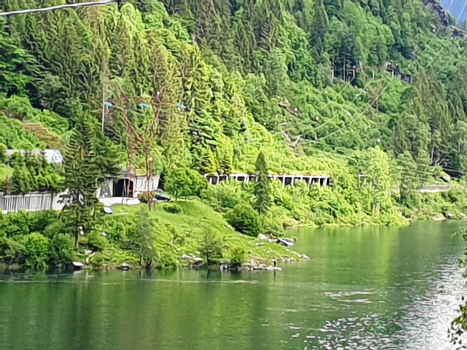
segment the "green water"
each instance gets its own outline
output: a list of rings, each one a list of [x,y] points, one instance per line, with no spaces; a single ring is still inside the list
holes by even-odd
[[[17,350],[31,349],[44,350],[56,349],[79,350],[108,349],[116,350],[145,349],[205,350],[282,349],[451,349],[447,339],[447,330],[463,291],[463,283],[456,262],[463,248],[460,240],[451,239],[451,234],[462,224],[454,222],[441,223],[421,222],[406,228],[310,230],[289,233],[300,240],[296,248],[312,257],[310,261],[283,265],[282,273],[264,272],[236,274],[202,271],[157,272],[150,275],[138,272],[85,272],[71,275],[11,274],[0,275],[0,349]]]

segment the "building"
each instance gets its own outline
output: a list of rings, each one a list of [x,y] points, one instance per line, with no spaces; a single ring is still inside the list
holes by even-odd
[[[142,193],[148,191],[156,191],[159,184],[159,175],[139,175],[138,172],[133,169],[126,168],[122,173],[121,176],[115,177],[108,177],[104,185],[98,190],[97,197],[100,198],[122,197],[127,198],[137,198]]]

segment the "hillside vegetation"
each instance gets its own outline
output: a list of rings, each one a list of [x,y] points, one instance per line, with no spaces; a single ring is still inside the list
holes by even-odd
[[[467,169],[467,82],[466,41],[452,35],[451,28],[441,24],[438,15],[430,13],[420,0],[369,0],[365,1],[307,0],[164,0],[128,1],[120,8],[115,4],[8,17],[0,22],[0,142],[11,148],[49,148],[56,135],[66,143],[76,122],[85,116],[99,128],[102,122],[105,137],[113,143],[119,163],[143,167],[148,153],[154,158],[154,170],[166,174],[178,168],[190,168],[202,173],[256,172],[255,163],[259,151],[263,151],[270,173],[330,174],[334,180],[332,189],[275,190],[271,193],[273,217],[286,217],[282,223],[307,223],[313,225],[344,224],[349,225],[402,223],[401,213],[409,217],[431,217],[449,213],[460,218],[464,213],[462,191],[449,195],[420,195],[419,190],[424,184],[436,181],[447,174],[459,179]],[[204,200],[224,212],[232,208],[218,198],[235,195],[235,184],[204,191]],[[28,8],[63,4],[65,0],[29,1]],[[4,11],[24,8],[24,2],[5,0]],[[33,122],[48,130],[40,134],[23,124]],[[242,187],[244,201],[255,203],[254,195]],[[368,176],[364,185],[358,179],[358,173]]]

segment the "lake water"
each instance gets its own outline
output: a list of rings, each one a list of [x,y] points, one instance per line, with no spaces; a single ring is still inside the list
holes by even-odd
[[[0,275],[0,350],[34,350],[71,349],[82,350],[107,349],[111,350],[156,349],[186,350],[327,349],[404,349],[437,350],[452,349],[446,334],[464,290],[464,283],[456,261],[462,255],[463,245],[461,239],[452,239],[451,234],[463,223],[451,222],[418,222],[407,228],[382,228],[315,230],[290,232],[299,239],[296,249],[312,257],[310,261],[282,265],[284,271],[233,274],[216,272],[183,270],[175,272],[157,272],[150,274],[136,272],[84,272],[76,274],[50,275],[32,273]]]

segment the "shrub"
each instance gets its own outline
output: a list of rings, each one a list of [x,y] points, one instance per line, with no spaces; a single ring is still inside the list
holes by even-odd
[[[88,236],[88,243],[91,247],[90,248],[95,250],[96,249],[101,250],[105,249],[109,242],[108,241],[102,234],[97,231],[92,231]]]
[[[146,191],[148,192],[144,192],[139,195],[138,196],[139,201],[142,203],[152,203],[155,195],[155,192],[153,191]]]
[[[247,192],[242,190],[240,182],[234,181],[225,181],[215,186],[210,186],[206,189],[202,191],[201,196],[203,201],[217,211],[220,212],[230,209],[232,209],[238,204],[246,200],[242,197],[246,197],[248,194]]]
[[[166,204],[163,206],[163,210],[170,213],[177,214],[182,212],[182,207],[179,205],[175,203],[168,203],[170,204]]]
[[[0,143],[0,163],[5,163],[7,160],[7,154],[6,156],[7,147],[2,143]]]
[[[0,256],[3,256],[3,261],[7,264],[11,265],[16,263],[19,264],[23,263],[24,259],[25,249],[24,245],[20,242],[19,242],[12,238],[10,238],[3,236],[5,237],[0,237]]]
[[[168,175],[167,180],[165,186],[168,192],[174,194],[176,198],[181,197],[195,196],[199,196],[203,190],[207,187],[207,182],[205,178],[197,172],[193,170],[185,168],[178,168],[173,171]]]
[[[36,268],[46,268],[49,261],[49,256],[50,240],[39,233],[33,233],[23,237],[21,240],[25,248],[24,256],[25,260],[25,265],[29,267]]]
[[[62,234],[55,234],[50,243],[50,265],[55,266],[60,266],[64,267],[76,259],[75,246],[75,240],[72,235]]]
[[[155,243],[157,238],[155,232],[155,221],[151,218],[149,210],[148,211],[146,207],[142,207],[136,214],[135,221],[136,219],[136,224],[133,235],[133,250],[135,254],[139,256],[141,266],[143,263],[148,270],[151,266],[154,261],[156,252],[155,247]]]
[[[167,247],[166,246],[162,247],[159,245],[156,250],[156,252],[154,260],[155,266],[160,269],[175,269],[177,266],[176,254]]]
[[[204,229],[199,246],[199,250],[201,254],[205,257],[208,264],[209,265],[214,262],[218,261],[222,256],[222,243],[221,239],[216,236],[209,228],[204,228]]]
[[[245,250],[241,247],[236,247],[230,250],[230,262],[232,266],[236,266],[240,265],[246,261],[247,259],[247,255]]]
[[[258,214],[250,205],[246,204],[238,204],[233,210],[229,211],[226,215],[226,220],[238,231],[242,233],[247,235],[256,237],[261,231],[261,227],[260,218]]]
[[[31,218],[33,214],[22,210],[17,212],[6,215],[4,220],[2,226],[0,226],[0,231],[5,232],[8,237],[11,237],[19,235],[26,235],[30,233]]]

